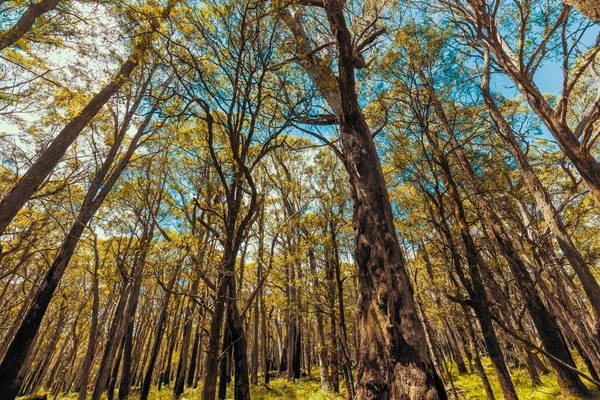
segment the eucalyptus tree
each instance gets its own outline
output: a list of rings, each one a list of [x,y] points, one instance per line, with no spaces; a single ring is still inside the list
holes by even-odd
[[[148,86],[152,78],[152,69],[146,74],[141,85],[131,89],[129,107],[122,121],[116,120],[115,134],[110,147],[92,179],[74,223],[62,243],[34,298],[10,344],[0,366],[0,380],[3,390],[2,394],[7,398],[14,398],[19,390],[21,383],[19,377],[19,372],[57,287],[86,227],[114,186],[120,175],[129,163],[142,138],[151,122],[157,106],[151,106],[151,110],[141,122],[126,151],[119,157],[120,148],[142,101],[147,95]]]
[[[584,15],[593,21],[600,24],[600,5],[596,1],[592,0],[564,0],[564,4],[575,8],[581,12]]]
[[[259,189],[255,183],[254,170],[268,152],[279,145],[276,138],[288,128],[288,119],[280,97],[280,87],[288,79],[277,45],[280,38],[280,26],[269,5],[259,1],[232,2],[228,1],[214,1],[191,5],[184,13],[186,17],[177,28],[180,37],[175,36],[165,41],[166,55],[177,77],[188,115],[195,121],[195,127],[202,130],[212,172],[220,184],[212,201],[197,204],[205,218],[209,214],[213,217],[210,226],[204,220],[198,221],[217,238],[222,256],[215,289],[215,300],[208,343],[202,395],[204,400],[215,399],[222,325],[224,321],[233,351],[235,367],[235,398],[249,398],[247,343],[243,322],[244,316],[238,306],[238,289],[235,277],[237,260],[259,207]]]
[[[176,3],[172,0],[165,8],[157,7],[147,16],[148,24],[143,23],[137,28],[141,31],[132,47],[131,53],[121,65],[115,76],[94,95],[90,100],[59,133],[50,144],[41,153],[9,192],[5,195],[0,203],[0,235],[3,235],[8,226],[22,207],[33,195],[55,168],[69,147],[77,138],[85,127],[98,113],[106,103],[128,80],[133,71],[141,62],[145,62],[152,49],[154,40],[164,19],[168,17]],[[156,13],[153,17],[152,12]]]
[[[284,21],[292,33],[301,67],[305,70],[333,112],[333,120],[339,125],[342,149],[337,151],[342,158],[349,176],[355,234],[355,260],[358,270],[359,293],[358,316],[358,334],[357,399],[378,398],[445,399],[447,394],[431,360],[426,344],[422,340],[425,334],[417,312],[410,280],[406,270],[405,259],[395,230],[388,192],[373,138],[360,104],[355,69],[366,68],[365,51],[385,30],[382,26],[381,4],[370,3],[361,8],[349,10],[351,4],[340,0],[328,1],[298,1],[300,10],[310,6],[311,22],[325,19],[333,38],[327,46],[333,46],[337,53],[336,61],[338,72],[318,54],[319,45],[311,40],[306,31],[303,15],[298,9],[282,11]],[[346,18],[347,11],[362,17],[353,21]]]
[[[466,1],[442,0],[438,2],[449,11],[457,29],[467,44],[481,53],[485,48],[490,53],[489,62],[512,80],[529,105],[556,140],[560,148],[571,161],[589,188],[592,195],[600,202],[600,165],[594,156],[594,148],[599,136],[595,127],[600,115],[600,95],[593,96],[587,104],[578,105],[576,99],[579,87],[589,93],[598,92],[598,83],[585,77],[596,75],[600,36],[596,35],[596,40],[584,40],[586,31],[592,32],[594,24],[579,20],[570,11],[570,7],[557,2],[509,2],[501,0],[485,1]],[[543,94],[534,78],[543,64],[558,58],[563,71],[560,93],[556,100],[552,100]]]
[[[38,2],[30,4],[22,13],[14,24],[0,32],[0,51],[12,45],[24,36],[32,27],[37,20],[45,14],[57,8],[61,0],[42,0]],[[4,10],[4,12],[9,12],[9,10]]]

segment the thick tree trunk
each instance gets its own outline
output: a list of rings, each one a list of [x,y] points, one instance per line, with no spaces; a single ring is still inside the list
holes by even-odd
[[[284,20],[294,35],[301,51],[309,57],[302,64],[339,118],[341,138],[345,165],[349,175],[353,213],[353,222],[355,241],[355,260],[358,271],[359,296],[358,300],[357,399],[377,398],[382,399],[410,399],[429,400],[446,398],[445,390],[429,356],[424,338],[425,334],[415,306],[411,284],[407,273],[404,259],[395,230],[390,200],[373,139],[358,103],[354,72],[356,55],[354,51],[352,35],[346,24],[343,12],[344,2],[340,0],[332,0],[323,3],[329,24],[334,32],[339,54],[338,65],[339,75],[337,79],[328,66],[314,55],[298,21],[289,15],[284,15]]]
[[[249,380],[249,376],[247,352],[247,341],[243,326],[243,321],[238,311],[235,299],[235,287],[232,291],[234,301],[230,301],[228,305],[229,323],[230,332],[233,345],[233,358],[235,374],[234,384],[234,399],[239,400],[250,400]]]

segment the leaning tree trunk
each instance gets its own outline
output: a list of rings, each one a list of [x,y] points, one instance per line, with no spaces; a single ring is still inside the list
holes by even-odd
[[[110,173],[106,181],[105,178],[117,154],[123,135],[116,139],[101,167],[96,174],[89,188],[83,201],[78,215],[68,234],[63,241],[59,250],[51,266],[36,293],[30,307],[12,341],[0,365],[0,399],[11,399],[16,396],[22,383],[18,376],[19,371],[31,346],[34,337],[38,330],[55,291],[73,255],[85,228],[110,192],[128,163],[137,147],[138,142],[150,122],[155,109],[154,107],[139,127],[128,148],[126,153]],[[123,132],[128,128],[124,127]]]
[[[179,272],[175,272],[171,277],[168,283],[158,319],[156,325],[153,344],[147,370],[142,384],[140,400],[147,400],[151,385],[152,377],[156,363],[162,340],[165,323],[167,317],[171,294]]]
[[[575,364],[569,349],[555,318],[548,310],[541,298],[530,275],[524,260],[527,256],[525,249],[507,224],[502,221],[494,205],[486,195],[463,149],[460,145],[446,115],[442,104],[432,86],[427,79],[423,71],[419,71],[421,83],[429,90],[435,114],[438,118],[451,146],[455,150],[459,166],[465,178],[474,191],[476,204],[481,211],[486,225],[491,229],[493,236],[515,279],[515,283],[521,294],[545,350],[558,359],[574,368]],[[578,374],[551,358],[549,360],[555,372],[560,386],[566,393],[585,396],[589,393]]]
[[[53,171],[70,146],[77,138],[86,125],[92,120],[108,100],[127,82],[130,75],[143,59],[152,46],[154,33],[159,27],[159,18],[152,21],[149,31],[141,35],[128,58],[122,65],[115,77],[99,91],[81,111],[66,125],[52,142],[43,152],[6,196],[0,201],[0,237],[4,234],[5,230],[20,210]],[[175,4],[175,0],[170,0],[162,13],[162,18],[167,18]]]
[[[184,324],[180,358],[179,359],[177,373],[174,388],[174,398],[177,399],[183,394],[184,390],[186,373],[188,361],[189,350],[192,333],[193,314],[195,309],[195,303],[193,298],[190,298],[186,307],[184,319]],[[196,296],[198,289],[200,280],[198,274],[192,283],[191,296]]]
[[[56,8],[61,0],[43,0],[41,1],[30,5],[24,13],[14,25],[0,35],[0,51],[10,46],[23,37],[31,28],[37,19],[46,13]]]
[[[540,181],[519,145],[511,127],[497,107],[489,89],[489,69],[482,83],[482,92],[490,113],[498,128],[498,132],[516,162],[526,186],[534,199],[544,218],[564,254],[576,273],[589,300],[595,315],[596,323],[600,323],[600,286],[583,257],[573,242],[569,233],[558,212],[552,203],[550,195]]]
[[[493,326],[489,300],[487,296],[478,260],[478,253],[467,222],[464,209],[457,186],[452,175],[450,166],[446,157],[440,150],[435,139],[430,134],[428,138],[434,146],[434,150],[443,173],[450,197],[453,203],[455,216],[465,248],[466,258],[469,271],[470,281],[463,271],[460,256],[452,241],[451,232],[445,217],[441,201],[436,204],[440,218],[440,228],[447,240],[455,269],[470,298],[472,307],[479,322],[485,345],[498,377],[502,392],[506,400],[518,400],[515,388],[511,380],[503,352]]]
[[[98,270],[99,265],[97,241],[96,235],[94,237],[94,246],[95,260],[93,278],[93,299],[91,321],[88,344],[85,356],[81,370],[81,377],[79,381],[80,388],[79,386],[78,400],[85,400],[87,397],[87,389],[90,371],[92,365],[96,347],[98,326],[99,301]]]

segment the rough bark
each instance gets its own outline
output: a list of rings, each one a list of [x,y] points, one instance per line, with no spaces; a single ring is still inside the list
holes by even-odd
[[[374,142],[358,102],[354,72],[356,55],[353,46],[352,34],[348,28],[343,11],[344,1],[333,0],[322,3],[338,49],[338,86],[332,71],[321,63],[303,65],[338,117],[345,165],[349,175],[353,213],[353,223],[355,242],[355,260],[358,272],[359,289],[357,330],[358,334],[357,399],[375,398],[382,399],[446,399],[445,390],[429,356],[424,338],[425,334],[415,306],[411,284],[407,274],[404,259],[395,230],[389,196]],[[312,52],[306,39],[302,36],[300,23],[289,15],[284,14],[284,21],[294,35],[299,48],[307,55]],[[333,77],[322,85],[321,77]]]
[[[571,6],[575,8],[588,18],[593,21],[600,24],[600,3],[595,0],[563,0],[564,4]]]

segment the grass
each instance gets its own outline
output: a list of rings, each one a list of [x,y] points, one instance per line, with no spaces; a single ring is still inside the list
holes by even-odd
[[[258,400],[271,400],[275,399],[298,400],[340,400],[345,399],[344,392],[343,381],[339,383],[342,394],[331,393],[322,391],[320,382],[317,376],[309,376],[297,380],[293,383],[283,378],[272,379],[268,386],[262,385],[251,385],[251,398]],[[149,396],[149,400],[169,400],[173,399],[173,387],[167,387],[158,392],[154,387]],[[201,398],[201,388],[193,389],[187,388],[180,400],[195,400]],[[77,398],[77,394],[72,393],[70,394],[61,396],[58,400],[72,400]],[[233,399],[233,384],[228,384],[227,399]],[[133,400],[140,398],[138,394],[133,389],[134,393],[128,397]],[[107,395],[103,395],[101,399],[105,400]],[[25,400],[24,397],[18,400]],[[49,394],[48,399],[52,398]]]
[[[340,400],[345,399],[343,382],[339,382],[342,394],[323,392],[317,375],[302,378],[293,383],[284,378],[271,379],[270,385],[251,385],[251,396],[253,400],[272,400],[276,399],[297,400]],[[561,395],[556,379],[552,373],[541,376],[542,386],[532,387],[528,374],[524,369],[511,369],[512,379],[519,398],[525,400],[579,400],[579,397]],[[487,398],[479,377],[477,373],[458,375],[456,366],[450,366],[453,381],[456,388],[456,394],[448,393],[450,399],[469,400],[486,400]],[[482,362],[497,400],[502,400],[503,398],[499,383],[490,360],[483,357]],[[150,394],[150,400],[172,400],[172,387],[167,387],[159,391],[153,389]],[[186,389],[180,400],[192,400],[199,399],[201,395],[201,389]],[[584,380],[592,394],[591,399],[600,400],[600,391],[592,384]],[[72,393],[58,398],[61,400],[75,400],[78,394]],[[233,399],[233,384],[228,385],[227,399]],[[138,393],[134,390],[129,399],[133,400],[138,399]],[[451,389],[449,382],[446,378],[447,389]],[[585,371],[584,367],[579,369]],[[103,396],[103,400],[107,397]]]

